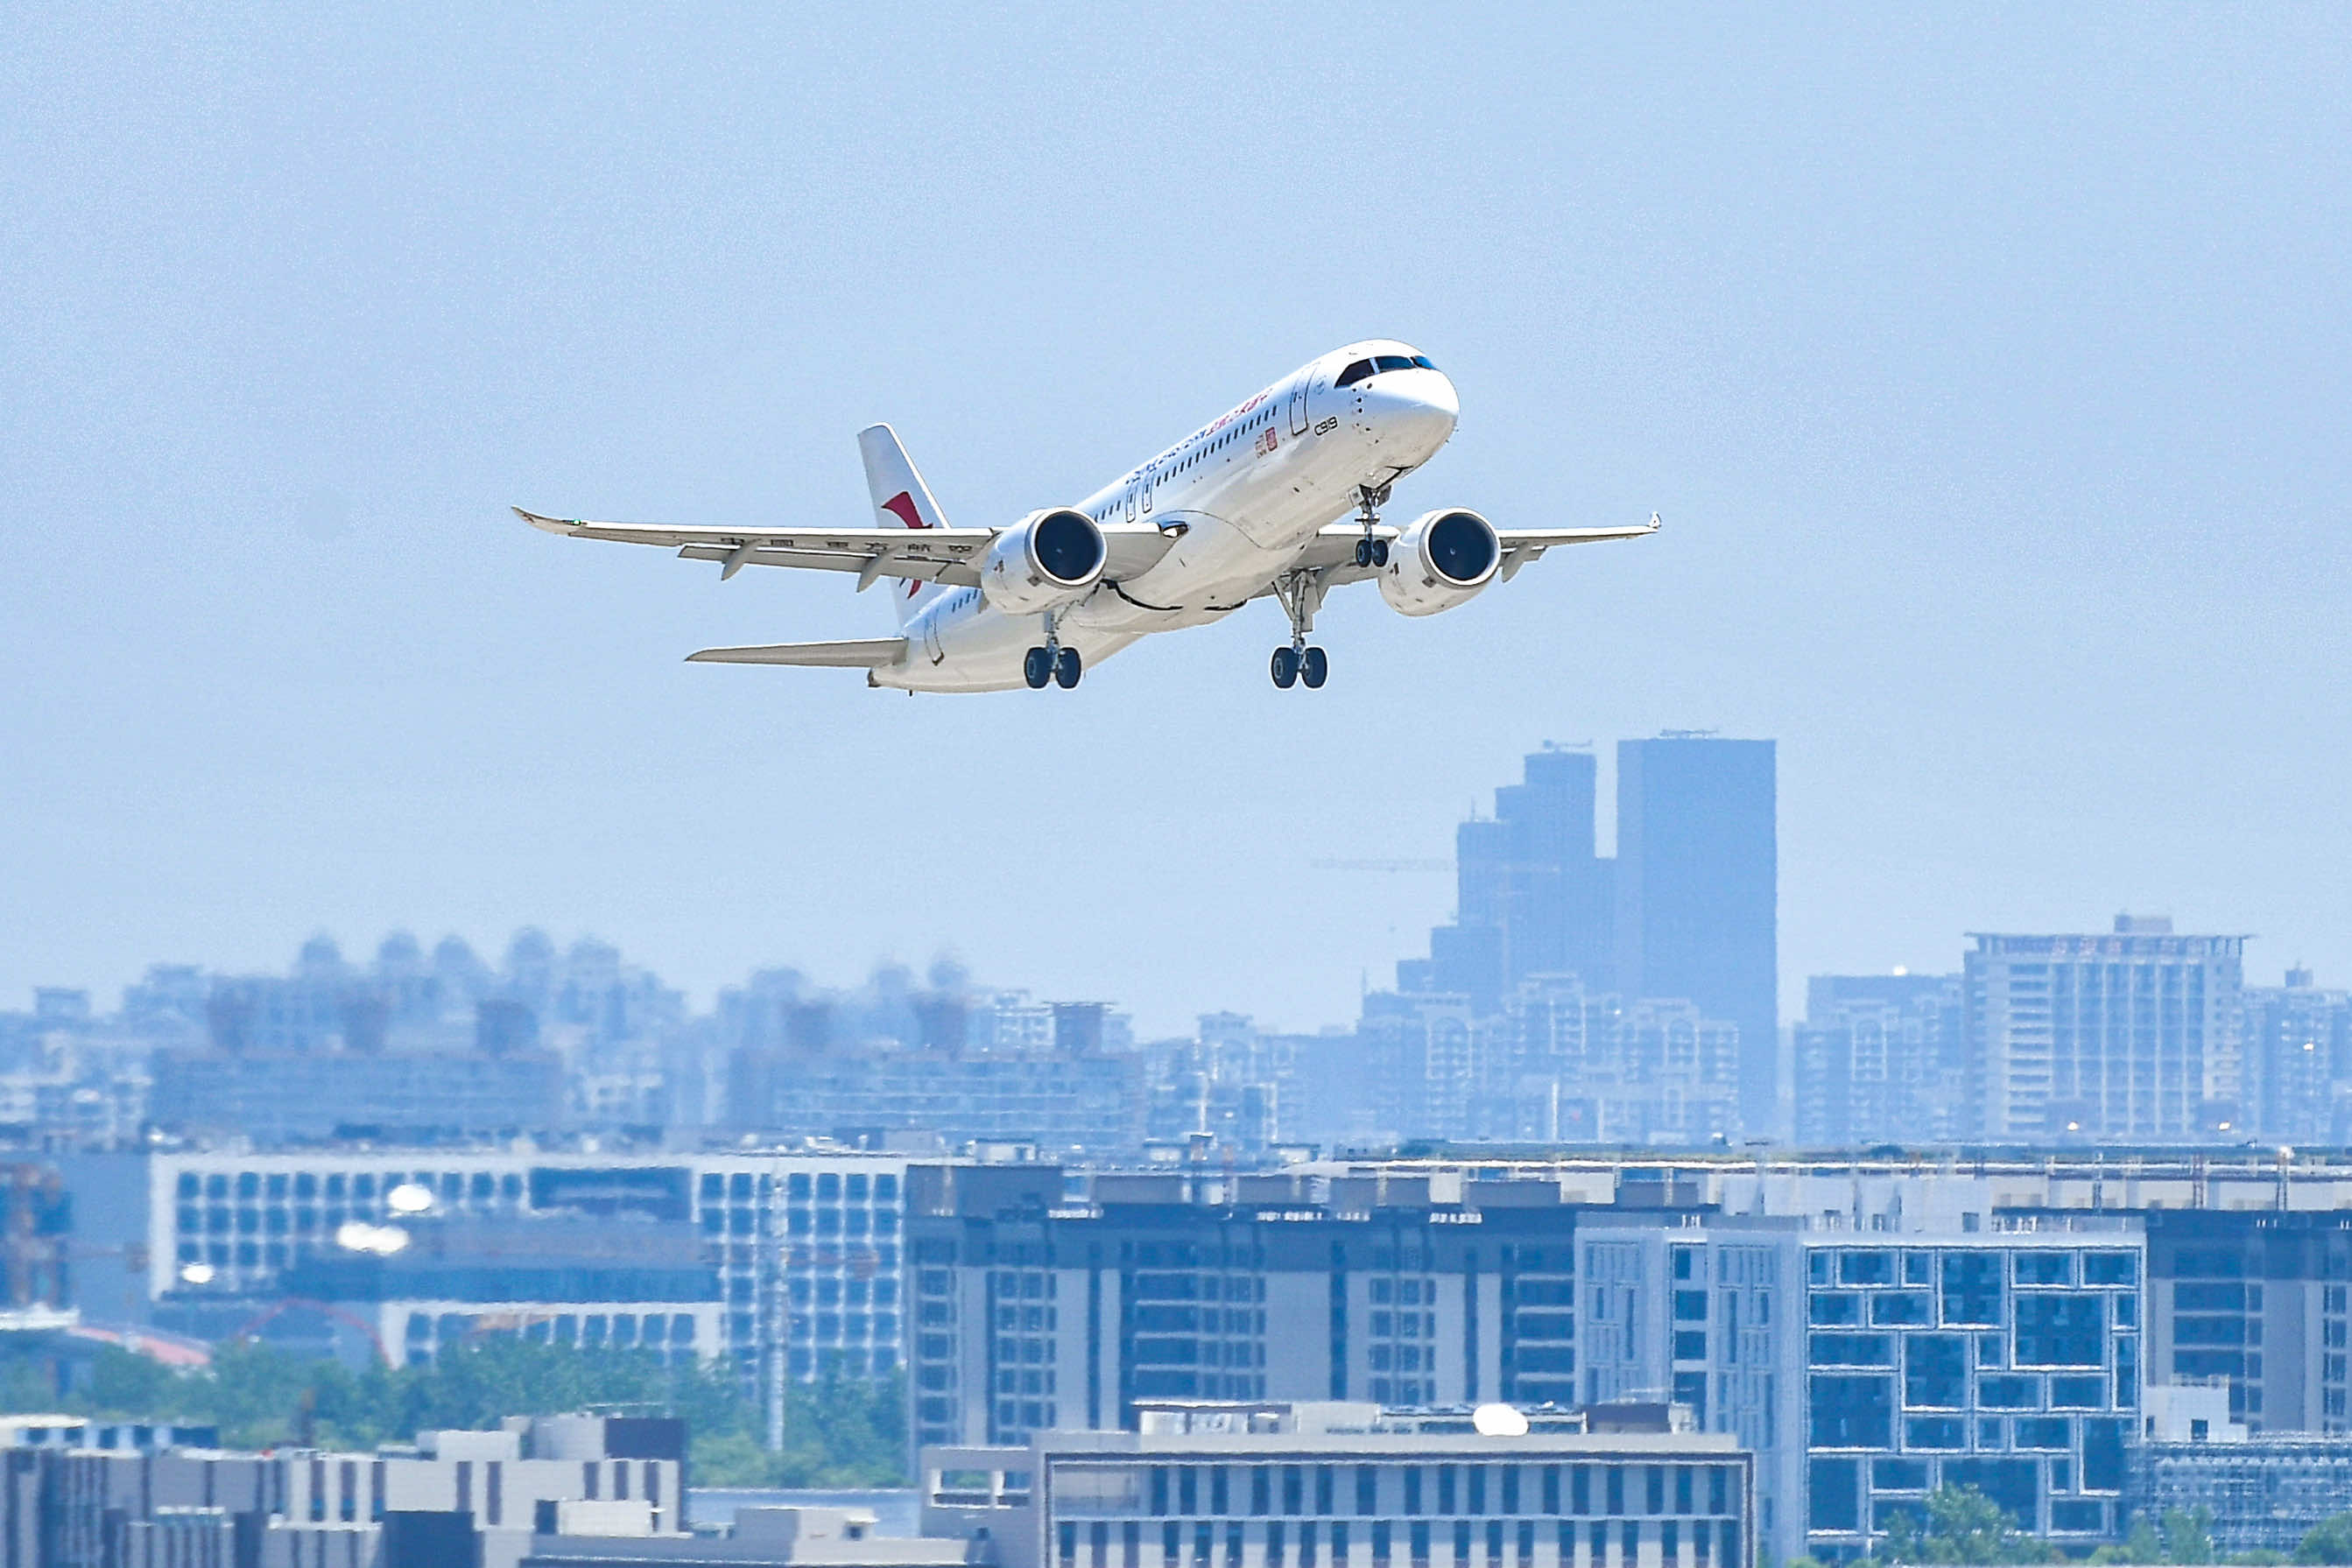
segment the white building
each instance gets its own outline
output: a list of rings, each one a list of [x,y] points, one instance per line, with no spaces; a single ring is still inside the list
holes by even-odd
[[[1216,1563],[1226,1568],[1385,1568],[1395,1562],[1451,1568],[1747,1568],[1754,1560],[1752,1458],[1719,1433],[1538,1431],[1482,1436],[1464,1411],[1453,1421],[1386,1421],[1376,1405],[1280,1404],[1167,1406],[1144,1411],[1141,1432],[1040,1432],[1024,1448],[925,1449],[919,1479],[925,1535],[990,1535],[1005,1568],[1178,1568]]]

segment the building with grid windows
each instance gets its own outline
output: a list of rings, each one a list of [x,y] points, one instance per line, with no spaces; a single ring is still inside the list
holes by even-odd
[[[1448,1421],[1388,1421],[1376,1405],[1276,1403],[1250,1407],[1173,1406],[1145,1412],[1139,1433],[1040,1433],[1021,1448],[935,1448],[923,1453],[919,1479],[926,1535],[989,1533],[1005,1568],[1389,1568],[1397,1563],[1472,1568],[1746,1568],[1754,1561],[1751,1457],[1714,1434],[1538,1430],[1516,1437],[1479,1436],[1464,1410]]]
[[[781,1420],[782,1384],[833,1370],[852,1375],[887,1375],[901,1364],[901,1205],[909,1162],[905,1156],[833,1151],[605,1154],[472,1149],[321,1149],[265,1153],[215,1151],[158,1153],[150,1158],[147,1287],[158,1306],[234,1326],[286,1295],[294,1269],[342,1259],[345,1227],[383,1228],[445,1220],[489,1225],[539,1218],[612,1218],[688,1229],[698,1239],[698,1271],[716,1273],[717,1312],[698,1301],[663,1308],[665,1343],[688,1316],[698,1354],[723,1354],[771,1390],[772,1419]],[[562,1316],[604,1318],[608,1337],[628,1315],[642,1346],[648,1307],[625,1301],[557,1303],[505,1298],[476,1308],[479,1316],[552,1337]],[[433,1323],[422,1344],[440,1343],[445,1316],[466,1316],[467,1302],[418,1297]],[[410,1323],[400,1317],[387,1349],[404,1356]]]
[[[1972,935],[1976,946],[1964,958],[1963,999],[1969,1101],[1981,1119],[1977,1134],[1993,1142],[2105,1138],[2158,1141],[2222,1141],[2247,1125],[2255,1107],[2244,1103],[2242,1051],[2242,936],[2176,936],[2168,918],[2118,916],[2113,934],[2095,936]]]
[[[1583,1215],[1578,1228],[1586,1399],[1672,1398],[1756,1451],[1766,1490],[1759,1526],[1784,1560],[1804,1552],[1826,1562],[1865,1554],[1896,1511],[1922,1514],[1926,1493],[1941,1485],[1976,1486],[2030,1532],[2089,1544],[2120,1534],[2125,1444],[2138,1424],[2144,1242],[2136,1219],[2101,1215],[2050,1218],[2031,1230],[1969,1234],[1929,1222],[1859,1234],[1805,1217],[1689,1215],[1672,1226],[1633,1216]]]

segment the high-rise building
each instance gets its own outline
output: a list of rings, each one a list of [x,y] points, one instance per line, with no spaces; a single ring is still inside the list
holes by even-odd
[[[1687,998],[1706,1015],[1736,1023],[1740,1040],[1739,1101],[1743,1127],[1751,1136],[1772,1129],[1778,1118],[1776,743],[1669,732],[1654,739],[1619,742],[1617,847],[1614,883],[1615,988],[1627,997]]]
[[[2099,1136],[2148,1140],[2209,1140],[2247,1131],[2241,1073],[2242,936],[2175,936],[2169,918],[2124,916],[2111,934],[2096,936],[1971,935],[1977,946],[1965,956],[1963,997],[1969,1097],[1981,1136],[1996,1141]]]
[[[1965,1135],[1966,1080],[1960,1022],[1960,978],[1958,975],[1817,976],[1810,980],[1807,1015],[1794,1031],[1795,1128],[1799,1144],[1814,1147],[1860,1144],[1949,1142]]]
[[[2243,992],[2244,1056],[2247,1071],[2246,1099],[2252,1103],[2256,1127],[2263,1135],[2298,1144],[2342,1144],[2352,1130],[2352,991],[2315,988],[2309,969],[2288,969],[2282,988],[2249,988]]]
[[[1612,987],[1613,967],[1612,862],[1596,854],[1597,762],[1591,751],[1549,746],[1525,758],[1523,782],[1496,789],[1495,816],[1464,822],[1457,830],[1457,913],[1455,925],[1433,932],[1431,989],[1467,996],[1480,1009],[1490,1009],[1503,993],[1530,976],[1575,975],[1597,993]]]

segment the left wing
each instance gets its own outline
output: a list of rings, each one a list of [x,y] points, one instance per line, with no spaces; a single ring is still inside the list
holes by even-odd
[[[515,507],[516,516],[535,528],[562,536],[673,548],[682,559],[721,562],[723,580],[748,564],[857,572],[861,590],[882,576],[976,586],[983,553],[1000,529],[949,527],[914,529],[894,527],[824,529],[759,528],[594,521],[550,517]],[[1147,570],[1169,549],[1173,537],[1150,522],[1100,524],[1106,552],[1105,578],[1118,581]]]
[[[1549,548],[1640,538],[1658,532],[1663,525],[1656,513],[1643,525],[1544,529],[1496,529],[1502,556],[1496,580],[1507,580],[1523,566],[1538,559]],[[1299,556],[1294,569],[1320,570],[1328,583],[1341,583],[1370,579],[1377,574],[1377,569],[1354,565],[1354,544],[1364,536],[1360,523],[1342,522],[1325,526]],[[1392,541],[1402,536],[1402,528],[1382,523],[1373,528],[1373,536]]]
[[[880,576],[940,580],[965,586],[978,583],[978,559],[994,535],[993,529],[873,528],[811,529],[692,526],[562,519],[533,514],[516,507],[516,515],[534,528],[562,536],[674,548],[683,559],[719,561],[726,579],[747,564],[857,572],[863,585]]]

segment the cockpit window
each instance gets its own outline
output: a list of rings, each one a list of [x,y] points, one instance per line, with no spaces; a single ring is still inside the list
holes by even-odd
[[[1335,384],[1337,388],[1346,388],[1368,378],[1375,372],[1374,362],[1369,359],[1353,362],[1339,375]]]
[[[1382,355],[1377,357],[1373,362],[1375,372],[1384,372],[1415,368],[1414,361],[1409,357],[1399,355]]]
[[[1416,354],[1412,357],[1412,362],[1414,367],[1433,371],[1437,368],[1433,363],[1425,355]]]

